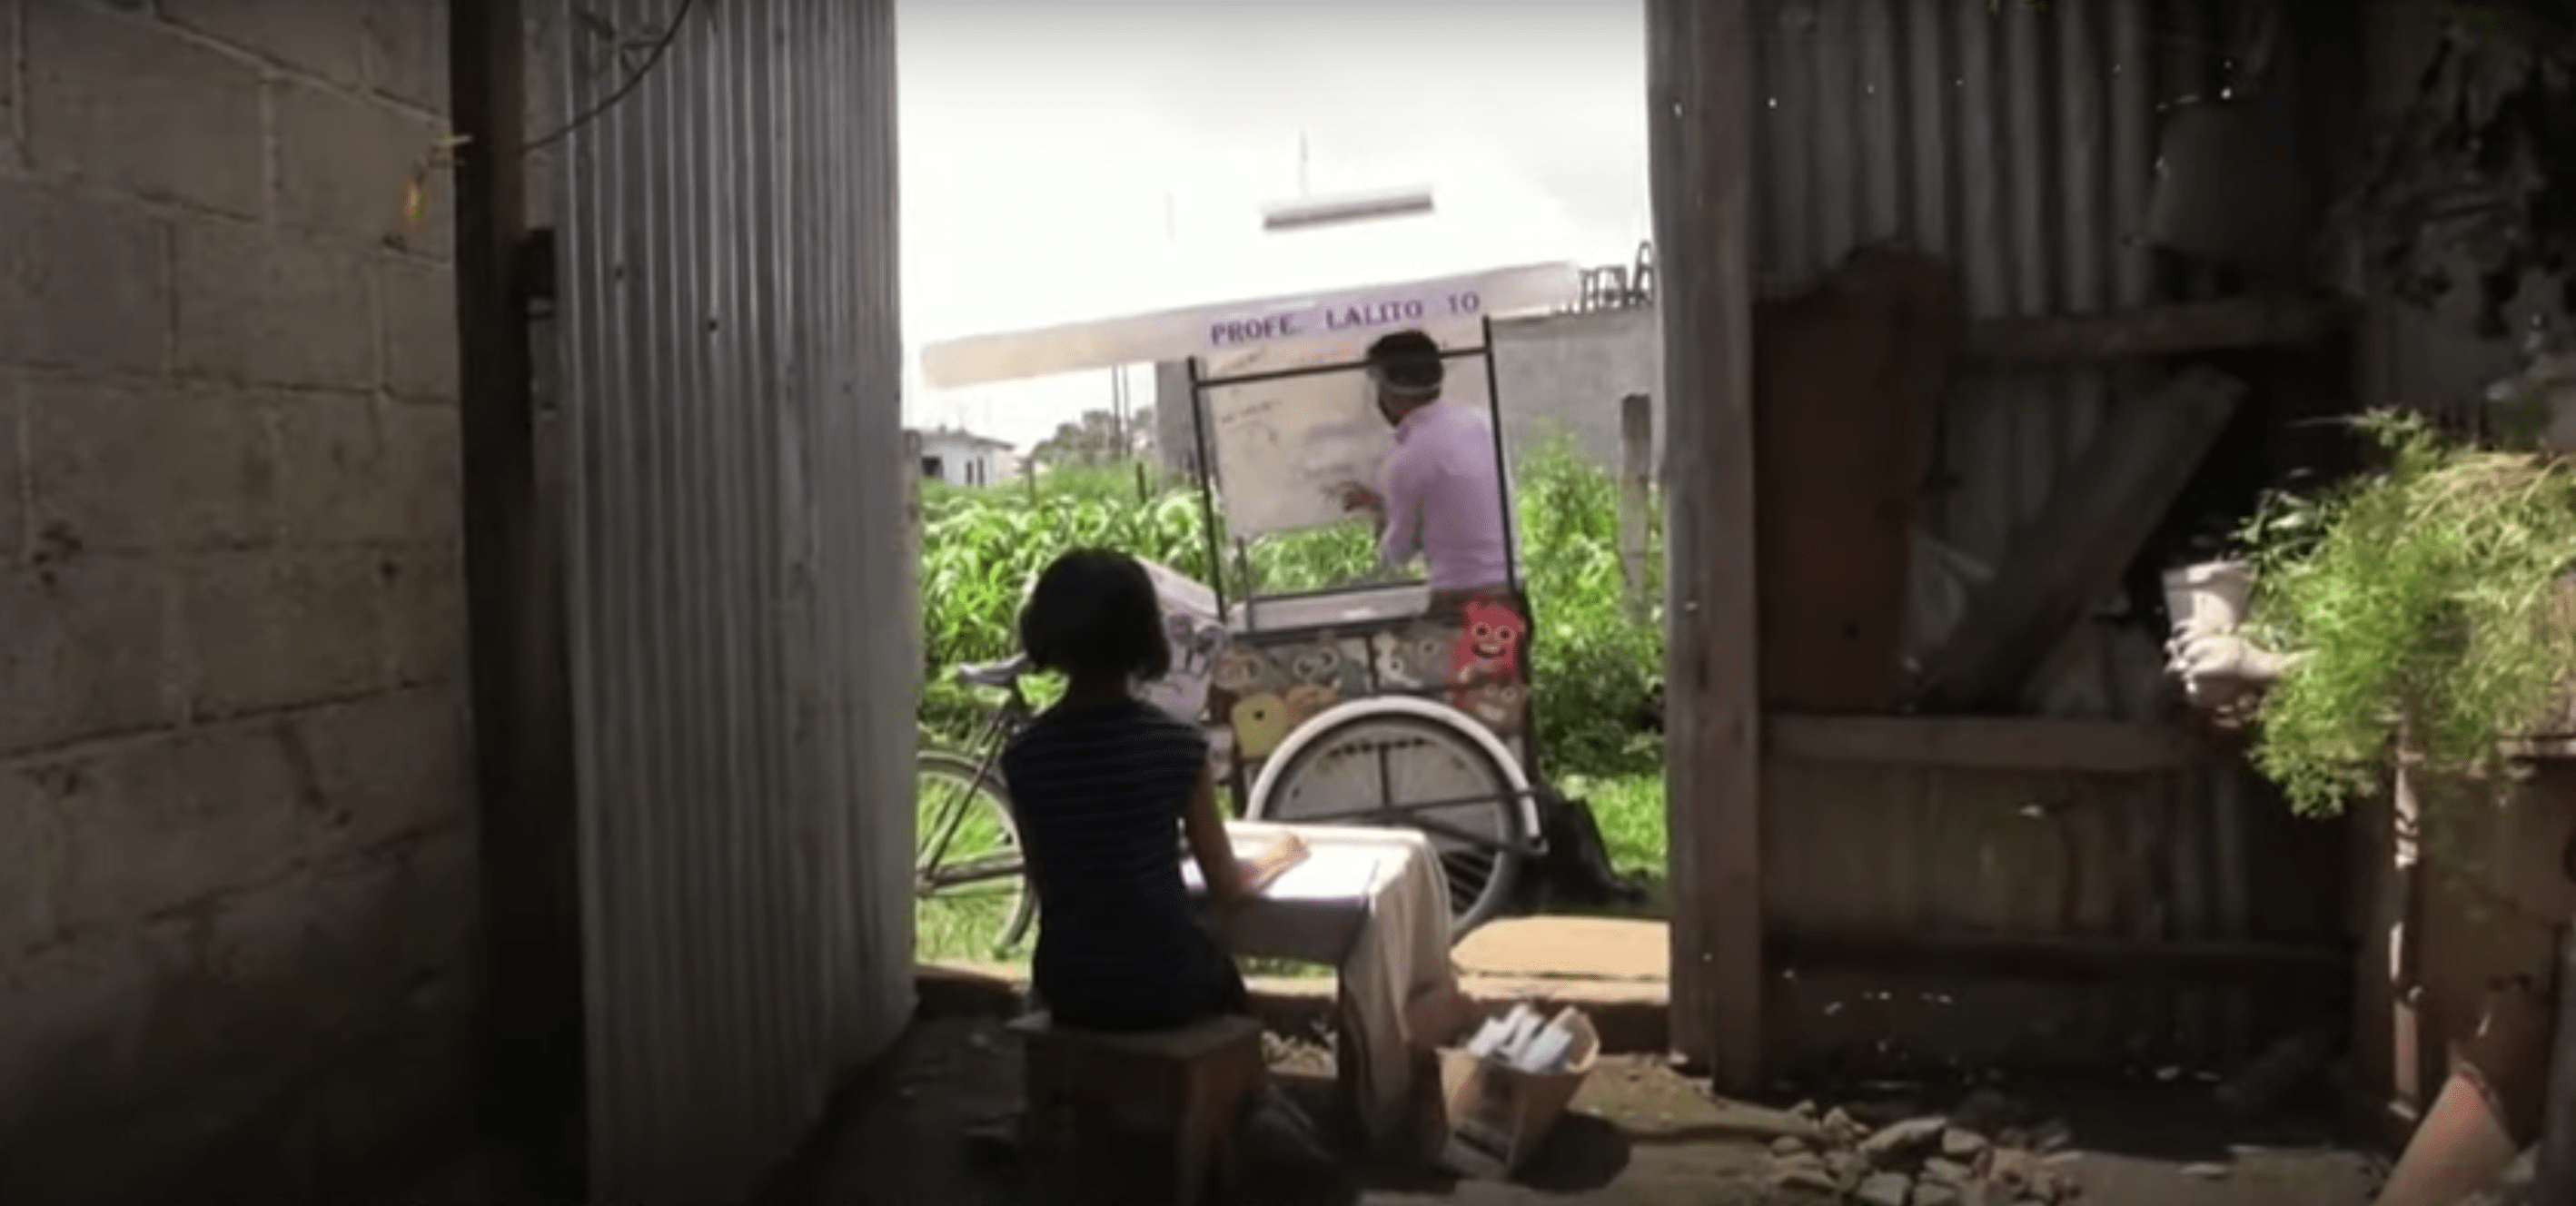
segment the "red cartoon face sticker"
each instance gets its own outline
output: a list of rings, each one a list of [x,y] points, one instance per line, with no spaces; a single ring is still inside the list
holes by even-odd
[[[1525,621],[1510,608],[1493,603],[1469,602],[1465,608],[1465,624],[1462,636],[1462,649],[1468,656],[1462,660],[1489,672],[1499,672],[1505,677],[1518,678],[1518,654],[1526,629]]]

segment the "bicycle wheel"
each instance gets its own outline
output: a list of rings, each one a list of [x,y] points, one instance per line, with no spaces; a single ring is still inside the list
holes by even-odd
[[[1018,955],[1036,914],[1007,793],[996,772],[988,773],[973,760],[940,751],[922,751],[916,764],[916,938],[918,959],[1008,959]]]
[[[1424,831],[1439,858],[1448,887],[1454,939],[1498,915],[1509,903],[1531,835],[1518,768],[1497,757],[1472,720],[1436,706],[1389,699],[1360,702],[1338,720],[1328,714],[1294,737],[1263,771],[1252,806],[1257,819],[1290,823],[1408,827]]]

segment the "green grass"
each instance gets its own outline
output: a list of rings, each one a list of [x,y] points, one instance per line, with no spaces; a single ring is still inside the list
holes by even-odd
[[[1617,482],[1559,438],[1527,451],[1515,464],[1516,520],[1537,631],[1530,647],[1533,719],[1545,742],[1544,762],[1570,792],[1594,804],[1617,867],[1662,876],[1661,739],[1635,725],[1662,665],[1661,605],[1633,613],[1617,553]],[[959,663],[998,659],[1014,651],[1017,606],[1034,575],[1060,553],[1079,546],[1115,547],[1204,581],[1213,581],[1196,486],[1127,467],[1052,472],[1036,482],[976,489],[925,484],[921,612],[925,630],[921,727],[925,747],[961,748],[993,703],[954,685],[948,676]],[[1371,533],[1355,524],[1260,541],[1251,550],[1249,575],[1227,574],[1229,594],[1307,590],[1360,581],[1376,571]],[[922,957],[981,958],[959,934],[972,926],[932,921],[925,914]],[[1642,597],[1660,602],[1662,558],[1659,508],[1653,508]],[[1264,965],[1264,975],[1295,970]]]

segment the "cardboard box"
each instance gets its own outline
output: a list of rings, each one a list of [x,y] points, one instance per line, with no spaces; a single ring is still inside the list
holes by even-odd
[[[1569,1007],[1547,1023],[1565,1028],[1572,1040],[1560,1071],[1526,1072],[1497,1058],[1478,1058],[1461,1047],[1445,1046],[1439,1051],[1440,1077],[1446,1132],[1440,1151],[1441,1162],[1460,1175],[1483,1179],[1504,1179],[1525,1165],[1542,1146],[1598,1060],[1600,1042],[1589,1018]]]

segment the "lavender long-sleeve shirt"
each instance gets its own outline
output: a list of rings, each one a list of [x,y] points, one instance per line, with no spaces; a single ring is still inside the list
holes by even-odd
[[[1387,511],[1380,551],[1390,566],[1402,566],[1418,555],[1428,563],[1428,586],[1435,591],[1500,587],[1510,583],[1510,557],[1503,508],[1508,505],[1491,427],[1484,416],[1464,406],[1442,402],[1426,406],[1407,416],[1395,429],[1396,447],[1384,464],[1381,494]]]

